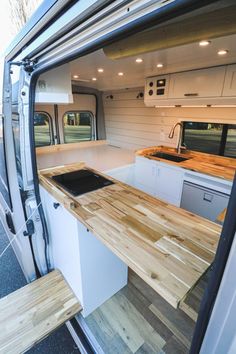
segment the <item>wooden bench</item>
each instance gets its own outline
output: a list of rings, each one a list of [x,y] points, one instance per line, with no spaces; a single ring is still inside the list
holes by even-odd
[[[0,353],[3,354],[23,353],[47,336],[57,328],[73,317],[82,310],[81,305],[62,275],[59,270],[55,270],[50,273],[42,277],[5,297],[0,300]]]

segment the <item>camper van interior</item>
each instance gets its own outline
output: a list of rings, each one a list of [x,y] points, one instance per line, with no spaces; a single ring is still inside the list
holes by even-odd
[[[122,40],[46,72],[39,77],[36,85],[34,124],[36,152],[42,203],[49,226],[51,263],[54,268],[59,268],[82,304],[83,312],[76,317],[85,332],[101,351],[108,353],[185,353],[189,351],[200,305],[218,243],[223,219],[230,195],[236,164],[236,73],[236,35],[201,37],[196,40],[183,35],[183,28],[171,23],[162,29],[155,27]],[[167,35],[162,39],[160,35],[165,29]],[[178,29],[176,33],[172,32],[173,26]]]
[[[0,152],[6,151],[6,176],[0,179],[0,185],[4,182],[6,193],[0,213],[11,242],[33,294],[30,299],[39,305],[38,323],[35,318],[37,311],[26,305],[32,322],[40,327],[41,332],[33,325],[35,337],[29,335],[28,317],[12,325],[20,342],[21,324],[25,325],[23,352],[73,316],[67,326],[82,353],[173,354],[208,354],[235,353],[235,315],[236,303],[234,278],[236,259],[234,234],[236,229],[235,210],[236,178],[236,8],[234,0],[214,1],[138,1],[109,1],[107,5],[99,6],[105,1],[95,1],[89,10],[86,1],[67,1],[67,6],[48,21],[50,8],[46,14],[41,28],[38,23],[9,52],[6,62],[4,101],[4,132]],[[6,341],[15,336],[6,330],[0,339],[0,348],[7,348]],[[9,348],[16,347],[13,340]]]

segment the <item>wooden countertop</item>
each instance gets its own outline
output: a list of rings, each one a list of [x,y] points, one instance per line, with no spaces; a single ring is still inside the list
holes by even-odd
[[[40,341],[49,335],[53,331],[69,320],[82,310],[81,305],[70,288],[62,275],[58,270],[54,271],[13,292],[0,300],[0,354],[15,354],[24,353]]]
[[[39,171],[40,184],[80,221],[100,240],[119,257],[158,293],[162,296],[173,306],[177,308],[180,302],[197,282],[213,261],[221,230],[221,226],[179,208],[169,205],[138,190],[108,177],[116,183],[103,188],[77,197],[73,197],[54,182],[51,177],[58,174],[74,171],[83,168],[85,164],[81,163]]]
[[[233,180],[236,169],[236,159],[219,156],[188,150],[186,152],[179,154],[176,153],[176,149],[168,147],[160,146],[153,146],[153,147],[142,149],[137,151],[136,154],[138,156],[143,156],[150,159],[160,161],[183,168],[198,172],[212,176],[231,181]],[[189,158],[188,160],[178,163],[171,161],[155,157],[150,155],[151,154],[158,151],[180,156],[184,158]]]

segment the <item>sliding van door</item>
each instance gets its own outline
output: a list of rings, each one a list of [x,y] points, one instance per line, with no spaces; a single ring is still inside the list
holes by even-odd
[[[34,221],[38,218],[37,210],[31,202],[32,194],[30,188],[26,188],[25,177],[26,172],[24,165],[31,162],[24,160],[24,155],[25,151],[22,147],[22,141],[25,145],[24,136],[25,132],[22,124],[24,104],[18,102],[18,94],[20,67],[6,63],[4,73],[3,111],[2,127],[1,134],[1,167],[5,167],[1,175],[1,219],[7,232],[8,237],[27,280],[30,281],[36,278],[36,271],[37,267],[36,262],[42,265],[43,272],[45,272],[44,255],[40,259],[34,256],[33,247],[33,242],[35,235],[36,226]],[[36,243],[40,243],[39,238]]]

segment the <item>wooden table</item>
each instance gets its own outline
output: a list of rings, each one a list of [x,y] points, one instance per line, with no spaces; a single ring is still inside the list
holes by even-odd
[[[221,226],[179,208],[169,205],[138,190],[110,178],[116,183],[103,188],[74,198],[53,181],[51,177],[62,173],[74,171],[84,167],[82,163],[39,171],[40,184],[61,203],[100,240],[119,257],[135,272],[169,303],[176,308],[186,295],[206,271],[212,262],[214,258],[221,230]]]

